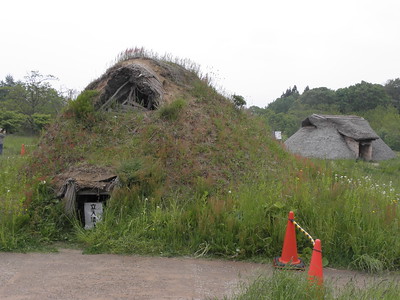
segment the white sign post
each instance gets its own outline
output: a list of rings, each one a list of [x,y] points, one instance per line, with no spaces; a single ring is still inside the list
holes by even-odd
[[[103,212],[103,207],[102,203],[98,202],[85,202],[84,205],[85,226],[85,229],[91,229],[96,226],[97,222],[101,221],[102,216]]]

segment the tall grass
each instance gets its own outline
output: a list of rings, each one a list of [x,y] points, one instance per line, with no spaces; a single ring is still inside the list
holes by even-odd
[[[7,251],[24,251],[43,248],[45,243],[59,239],[66,221],[63,215],[62,208],[58,200],[50,193],[49,184],[45,179],[40,177],[40,174],[31,174],[33,177],[28,177],[24,171],[31,158],[30,154],[37,148],[37,137],[25,137],[9,135],[4,139],[5,145],[3,155],[0,156],[0,250]],[[25,144],[25,155],[21,157],[21,145]]]
[[[24,206],[25,198],[26,178],[18,172],[27,162],[27,156],[20,156],[21,145],[26,144],[27,153],[33,148],[38,138],[30,137],[24,137],[9,135],[4,140],[4,148],[3,155],[0,156],[0,250],[9,250],[22,248],[26,247],[27,235],[23,230],[29,219],[26,208]]]
[[[132,47],[134,48],[129,48],[119,54],[113,63],[114,64],[128,60],[138,58],[148,58],[156,60],[164,61],[165,62],[174,63],[195,74],[201,79],[204,79],[208,76],[202,74],[200,65],[187,58],[180,58],[176,57],[169,53],[164,53],[166,54],[161,55],[151,50],[147,49],[143,47]]]
[[[325,280],[323,287],[310,286],[307,278],[307,274],[302,273],[284,272],[280,271],[273,274],[273,276],[260,276],[249,284],[242,284],[237,294],[225,299],[238,300],[280,299],[285,300],[310,299],[341,299],[345,300],[350,299],[373,300],[376,299],[393,300],[397,299],[400,292],[400,287],[399,283],[393,280],[389,280],[382,278],[378,278],[369,282],[358,283],[354,281],[349,281],[344,287],[338,288],[334,281]]]
[[[271,258],[280,254],[282,246],[288,211],[293,210],[297,221],[315,238],[321,238],[324,256],[334,266],[342,266],[374,272],[400,268],[399,213],[399,197],[398,188],[389,183],[385,185],[377,185],[372,177],[352,171],[353,177],[339,174],[323,163],[314,163],[307,160],[293,161],[292,168],[278,178],[272,178],[265,174],[259,173],[257,181],[244,181],[242,185],[211,193],[197,194],[183,202],[173,198],[162,200],[150,197],[132,197],[129,191],[114,194],[103,222],[96,230],[89,232],[80,232],[79,238],[87,243],[89,251],[105,251],[131,253],[136,252],[158,254],[190,254],[199,256],[214,255],[230,258]],[[303,234],[297,233],[299,254],[307,261],[311,252],[312,244]]]

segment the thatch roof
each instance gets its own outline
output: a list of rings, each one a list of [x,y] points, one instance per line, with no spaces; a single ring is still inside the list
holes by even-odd
[[[69,168],[69,169],[64,172],[57,175],[54,180],[55,185],[59,188],[58,196],[60,197],[64,196],[65,192],[65,186],[69,183],[73,181],[76,186],[77,192],[81,190],[97,190],[101,192],[110,192],[114,186],[117,176],[112,170],[105,168],[96,166],[88,165],[82,165]]]
[[[372,146],[372,160],[382,160],[394,158],[396,155],[379,137],[373,130],[365,119],[357,116],[325,115],[321,115],[313,114],[304,120],[300,129],[285,142],[285,144],[288,150],[306,157],[311,157],[327,159],[353,159],[359,157],[349,146],[345,139],[353,140],[356,142],[370,142]]]
[[[314,126],[319,128],[328,127],[332,127],[336,129],[339,133],[343,135],[354,139],[355,140],[372,140],[380,138],[373,130],[365,119],[361,117],[351,115],[347,116],[339,115],[322,115],[314,114],[302,121],[302,126]]]
[[[90,193],[99,195],[103,194],[109,195],[118,182],[118,178],[112,170],[105,168],[89,165],[74,166],[62,173],[57,175],[54,179],[54,183],[58,190],[57,197],[63,198],[64,208],[67,215],[74,215],[76,211],[76,203],[77,195],[84,193]]]

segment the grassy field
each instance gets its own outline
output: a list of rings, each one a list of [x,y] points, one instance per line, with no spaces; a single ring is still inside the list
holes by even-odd
[[[207,186],[197,191],[190,200],[183,203],[180,199],[169,198],[159,202],[154,199],[138,196],[132,200],[130,192],[122,188],[114,194],[105,212],[104,220],[95,230],[85,231],[75,222],[70,223],[63,215],[60,202],[54,198],[47,182],[37,173],[34,179],[25,177],[23,170],[31,159],[30,155],[20,156],[20,147],[23,142],[34,150],[37,139],[7,136],[4,154],[0,159],[0,251],[24,251],[43,249],[55,241],[78,240],[87,252],[137,253],[157,255],[191,255],[199,257],[216,256],[231,259],[247,259],[269,263],[272,257],[280,254],[288,211],[293,209],[297,221],[314,237],[322,240],[324,255],[332,266],[348,267],[375,273],[388,269],[400,270],[399,221],[399,189],[400,159],[377,163],[342,161],[312,161],[297,157],[291,158],[290,168],[273,180],[266,174],[259,173],[257,181],[244,181],[241,185],[224,190],[208,192]],[[294,278],[290,275],[280,275],[269,278],[259,278],[232,299],[312,299],[313,295],[302,283],[303,278]],[[351,284],[339,292],[329,285],[325,284],[325,299],[347,299],[356,295],[358,299],[396,299],[400,286],[389,282],[382,282],[362,291]],[[299,255],[307,262],[310,256],[312,246],[305,236],[297,234]],[[288,296],[287,284],[292,285]]]
[[[36,147],[37,141],[38,141],[38,137],[26,136],[21,136],[9,135],[5,138],[4,142],[3,157],[14,157],[20,155],[22,146],[24,143],[25,149],[25,153],[28,154],[32,152]]]
[[[254,280],[251,284],[242,286],[239,293],[232,297],[228,298],[224,298],[224,300],[249,300],[270,299],[276,300],[321,299],[334,300],[332,299],[345,300],[351,299],[366,300],[373,300],[377,299],[388,300],[394,300],[398,299],[400,292],[400,285],[398,281],[378,278],[372,282],[366,283],[359,285],[352,281],[348,282],[345,286],[338,288],[334,282],[325,281],[323,287],[310,285],[306,274],[300,272],[286,271],[287,272],[280,271],[269,277],[261,276]]]
[[[386,269],[400,269],[399,214],[399,189],[397,176],[392,177],[390,173],[383,175],[388,165],[374,166],[374,172],[366,173],[369,167],[367,163],[302,161],[294,161],[290,173],[274,180],[260,173],[257,181],[245,182],[241,185],[230,189],[216,192],[210,195],[206,191],[183,204],[175,199],[166,199],[161,203],[149,198],[130,199],[127,192],[121,191],[113,196],[103,222],[95,231],[79,231],[78,238],[87,245],[88,252],[108,251],[118,253],[150,253],[156,255],[174,255],[193,254],[199,256],[215,255],[227,258],[263,260],[268,259],[279,254],[282,246],[288,211],[293,209],[297,221],[315,238],[321,238],[325,256],[332,266],[339,266],[376,272]],[[298,234],[298,246],[300,254],[305,261],[309,261],[312,245],[304,235]],[[400,165],[397,160],[390,163],[391,167]]]
[[[3,155],[0,156],[0,212],[1,216],[0,221],[0,250],[8,250],[29,248],[26,242],[28,239],[24,232],[24,228],[27,223],[29,218],[24,204],[26,199],[24,191],[27,180],[19,171],[27,164],[27,156],[20,156],[21,150],[21,145],[24,143],[31,145],[36,144],[37,138],[29,137],[9,136],[5,137],[4,144]]]

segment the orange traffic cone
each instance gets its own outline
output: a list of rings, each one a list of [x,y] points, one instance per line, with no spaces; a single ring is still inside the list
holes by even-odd
[[[282,253],[281,257],[274,257],[274,266],[278,268],[283,268],[303,270],[305,269],[304,263],[298,258],[296,237],[295,226],[293,222],[294,218],[294,214],[292,210],[289,213],[285,236]]]
[[[21,149],[21,156],[25,155],[25,146],[26,145],[22,144]]]
[[[323,265],[322,260],[321,241],[318,239],[316,239],[315,242],[312,255],[309,269],[308,273],[308,277],[311,282],[315,283],[320,286],[323,284]]]

